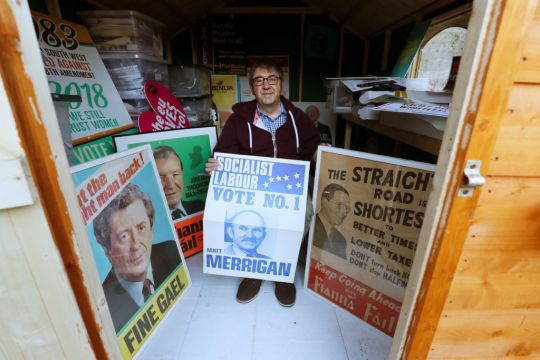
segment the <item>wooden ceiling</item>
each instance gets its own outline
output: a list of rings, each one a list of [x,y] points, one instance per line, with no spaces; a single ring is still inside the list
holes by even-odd
[[[122,10],[135,10],[152,17],[166,24],[165,35],[169,39],[188,28],[195,20],[205,18],[212,14],[222,14],[226,13],[239,14],[322,14],[327,16],[362,38],[369,38],[387,29],[415,19],[420,19],[423,15],[443,8],[454,3],[463,3],[463,0],[310,0],[306,1],[294,0],[166,0],[83,0],[101,9]]]

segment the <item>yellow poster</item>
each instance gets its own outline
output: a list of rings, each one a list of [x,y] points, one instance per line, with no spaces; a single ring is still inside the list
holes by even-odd
[[[306,280],[309,289],[390,336],[394,334],[415,254],[435,168],[434,165],[365,153],[328,147],[319,147],[313,198],[315,215],[310,230],[310,247],[309,264]]]
[[[237,75],[212,75],[212,99],[217,108],[219,113],[220,127],[222,128],[225,124],[228,118],[232,113],[232,106],[240,101],[239,84],[239,79]]]

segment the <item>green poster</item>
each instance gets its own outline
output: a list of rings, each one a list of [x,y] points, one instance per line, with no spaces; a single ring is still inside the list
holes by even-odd
[[[111,135],[92,141],[76,146],[75,145],[73,150],[74,158],[74,165],[81,164],[91,160],[95,160],[108,155],[115,153],[115,148],[113,140],[113,135],[120,135],[135,134],[139,131],[135,128],[127,130]]]
[[[405,77],[418,50],[422,42],[429,27],[431,20],[427,20],[415,26],[409,35],[401,53],[391,73],[390,77]]]

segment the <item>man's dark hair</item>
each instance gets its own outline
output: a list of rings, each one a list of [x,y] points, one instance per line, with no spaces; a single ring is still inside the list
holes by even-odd
[[[153,155],[155,160],[160,159],[166,159],[170,156],[173,155],[177,157],[180,163],[181,169],[182,171],[183,169],[183,164],[181,159],[174,149],[173,148],[169,146],[163,145],[164,146],[159,146],[154,149],[153,150]]]
[[[270,58],[263,57],[256,60],[256,62],[252,65],[250,69],[249,74],[250,83],[252,82],[253,76],[256,69],[265,69],[269,71],[274,70],[275,70],[280,78],[283,78],[283,71],[280,65],[274,60]]]
[[[321,196],[321,199],[325,199],[330,200],[334,197],[334,193],[338,191],[344,192],[348,196],[350,195],[349,194],[347,190],[342,186],[338,184],[332,183],[328,185],[324,188],[324,189]]]
[[[93,223],[94,227],[94,234],[98,243],[108,249],[111,249],[111,242],[110,238],[111,234],[110,227],[110,217],[118,211],[124,209],[133,203],[138,200],[142,200],[146,210],[151,226],[153,226],[154,214],[154,209],[150,198],[148,194],[142,192],[138,186],[133,184],[128,184],[105,208],[95,219]]]
[[[228,238],[227,228],[232,228],[232,227],[236,218],[237,217],[242,214],[246,213],[250,213],[254,214],[259,217],[263,225],[264,233],[263,237],[267,236],[266,235],[266,225],[263,217],[257,212],[253,210],[243,210],[238,212],[226,220],[225,225],[225,233]],[[232,243],[232,238],[230,240]]]

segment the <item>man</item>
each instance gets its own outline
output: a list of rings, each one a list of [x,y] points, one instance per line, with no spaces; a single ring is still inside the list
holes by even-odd
[[[262,243],[266,236],[266,228],[264,220],[260,214],[251,210],[245,210],[237,213],[227,221],[225,231],[228,238],[232,239],[232,245],[227,245],[224,249],[224,254],[231,255],[270,259],[268,256],[258,253],[257,249]]]
[[[184,187],[183,165],[180,158],[173,148],[169,146],[159,146],[154,149],[153,153],[156,163],[157,168],[170,211],[173,220],[177,220],[197,212],[204,210],[204,202],[200,200],[186,201],[182,199]]]
[[[281,95],[283,74],[279,65],[273,60],[266,58],[260,58],[250,69],[250,88],[256,99],[248,102],[238,103],[233,106],[233,114],[229,117],[213,151],[220,152],[303,160],[308,161],[312,160],[320,140],[318,132],[306,114]],[[250,301],[258,294],[262,281],[255,279],[245,279],[240,283],[237,293],[237,301],[246,302]],[[296,291],[294,284],[276,282],[275,293],[279,303],[284,306],[291,306],[295,303]],[[206,171],[210,173],[219,167],[216,159],[210,158],[206,165]]]
[[[346,240],[342,233],[338,231],[336,227],[341,225],[350,211],[350,199],[348,191],[342,186],[337,184],[331,183],[324,188],[321,197],[321,210],[316,216],[313,245],[342,258],[346,260],[347,256],[346,247],[347,247]]]
[[[153,245],[153,237],[154,209],[148,194],[143,193],[136,185],[128,184],[106,207],[94,220],[94,234],[98,243],[102,246],[104,251],[112,266],[111,270],[102,284],[116,332],[118,332],[148,298],[161,284],[165,279],[181,262],[178,249],[173,240],[167,241]]]
[[[318,120],[320,116],[320,112],[318,108],[314,105],[309,105],[305,111],[307,115],[311,120],[316,128],[318,129],[322,144],[332,145],[332,136],[329,127],[324,124],[320,123]]]

